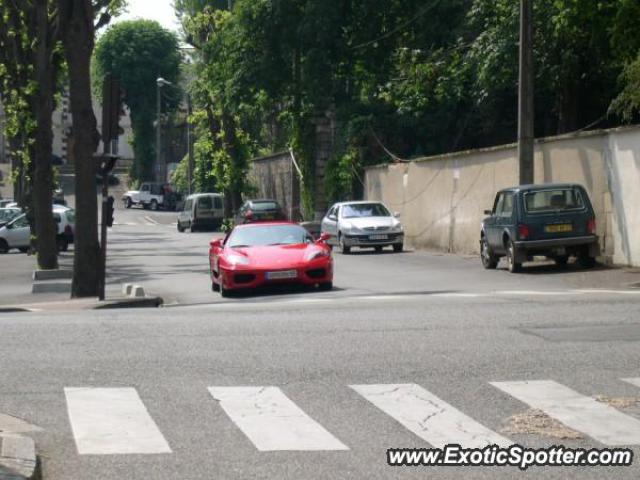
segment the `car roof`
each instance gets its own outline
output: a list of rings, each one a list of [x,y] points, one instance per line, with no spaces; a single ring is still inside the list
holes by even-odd
[[[270,202],[274,203],[278,203],[279,202],[275,199],[264,198],[260,199],[250,199],[246,201],[249,203],[266,203]]]
[[[189,199],[193,199],[208,196],[218,196],[222,198],[223,194],[215,192],[203,192],[205,193],[200,193],[192,194],[187,197],[187,201]]]
[[[338,202],[333,205],[336,206],[353,205],[356,204],[370,204],[375,203],[384,205],[385,204],[381,201],[375,200],[362,200],[358,201],[352,201]]]
[[[540,184],[527,184],[505,188],[500,190],[499,192],[511,191],[513,192],[522,191],[541,190],[553,188],[583,188],[581,184],[575,183],[542,183]]]

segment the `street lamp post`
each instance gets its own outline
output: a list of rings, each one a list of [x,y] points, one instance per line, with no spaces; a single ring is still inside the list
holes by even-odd
[[[156,105],[157,109],[156,132],[156,171],[157,181],[164,184],[166,175],[163,163],[162,165],[161,144],[161,130],[162,126],[161,117],[161,91],[162,87],[172,85],[172,83],[159,76],[157,79],[157,100]]]

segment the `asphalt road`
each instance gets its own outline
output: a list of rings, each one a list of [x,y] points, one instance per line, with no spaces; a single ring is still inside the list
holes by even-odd
[[[207,249],[211,233],[178,234],[170,212],[117,211],[110,256],[111,283],[135,280],[175,305],[151,310],[0,314],[0,413],[14,415],[43,429],[30,434],[39,442],[45,480],[262,478],[266,479],[347,478],[519,478],[525,475],[515,467],[388,467],[385,452],[392,447],[425,448],[452,440],[471,446],[488,438],[535,447],[558,445],[587,448],[628,444],[638,457],[640,440],[640,387],[634,384],[640,376],[640,290],[626,287],[640,280],[634,271],[599,269],[586,272],[570,266],[565,272],[547,265],[534,266],[525,274],[510,275],[503,269],[486,273],[475,258],[412,252],[397,254],[336,256],[335,291],[264,292],[223,301],[208,288]],[[637,457],[632,467],[531,467],[530,478],[640,478]],[[510,418],[529,413],[514,428]],[[532,403],[551,417],[529,410]]]

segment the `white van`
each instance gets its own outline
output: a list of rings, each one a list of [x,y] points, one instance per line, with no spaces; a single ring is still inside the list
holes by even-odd
[[[219,228],[224,218],[224,198],[222,194],[216,193],[202,193],[191,195],[185,199],[183,210],[179,212],[177,220],[177,228],[179,232],[184,232],[188,227],[193,232],[204,228],[214,229]]]

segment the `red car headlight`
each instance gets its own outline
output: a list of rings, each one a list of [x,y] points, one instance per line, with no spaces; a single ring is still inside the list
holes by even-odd
[[[330,256],[330,251],[324,250],[313,250],[306,253],[305,258],[306,261],[310,261]]]
[[[226,256],[226,260],[229,264],[234,265],[248,265],[249,263],[249,258],[245,256],[239,255],[231,254]]]

